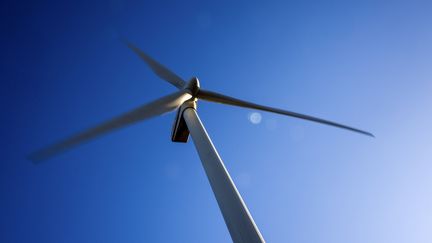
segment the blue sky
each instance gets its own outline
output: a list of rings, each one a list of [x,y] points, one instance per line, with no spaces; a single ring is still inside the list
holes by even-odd
[[[240,98],[325,118],[371,131],[376,135],[376,139],[321,125],[262,112],[259,125],[249,122],[250,110],[199,102],[199,114],[248,206],[265,239],[269,242],[371,242],[430,242],[432,238],[432,162],[431,138],[432,110],[432,27],[431,4],[426,1],[201,1],[50,1],[1,3],[1,66],[0,107],[2,111],[0,133],[2,159],[0,165],[0,242],[229,242],[230,238],[193,145],[170,143],[170,135],[174,112],[110,134],[59,156],[37,167],[24,158],[28,153],[109,118],[174,91],[170,85],[158,79],[118,38],[126,37],[186,79],[197,75],[202,87]]]

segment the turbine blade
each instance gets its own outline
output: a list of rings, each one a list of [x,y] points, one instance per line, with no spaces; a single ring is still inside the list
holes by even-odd
[[[315,122],[332,126],[344,129],[363,134],[369,136],[374,137],[374,135],[366,131],[351,127],[341,124],[319,118],[290,111],[280,109],[261,105],[245,101],[235,98],[224,95],[214,92],[200,89],[197,95],[198,98],[209,101],[213,102],[242,107],[260,110],[285,115],[302,119]]]
[[[191,98],[189,94],[182,90],[167,96],[163,97],[145,105],[139,107],[135,109],[92,128],[84,131],[53,145],[38,151],[30,155],[29,159],[36,163],[40,162],[68,149],[99,136],[143,120],[168,112],[177,108],[185,101]]]
[[[181,89],[185,86],[186,82],[180,77],[173,72],[168,69],[138,48],[138,47],[131,43],[125,40],[124,39],[125,44],[133,51],[151,68],[154,73],[162,79],[170,83],[179,89]]]

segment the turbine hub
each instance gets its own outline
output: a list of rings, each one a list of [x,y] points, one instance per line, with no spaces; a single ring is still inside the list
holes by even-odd
[[[198,78],[196,77],[192,77],[185,87],[185,89],[189,91],[188,93],[189,93],[195,98],[198,93],[200,88],[200,84]]]

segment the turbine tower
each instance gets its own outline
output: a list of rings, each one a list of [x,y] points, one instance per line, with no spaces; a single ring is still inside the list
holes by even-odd
[[[28,157],[37,164],[55,155],[91,139],[115,130],[176,109],[177,113],[172,131],[171,141],[186,143],[190,134],[191,135],[208,179],[233,242],[238,243],[246,243],[265,242],[246,205],[236,187],[197,113],[197,101],[202,100],[270,112],[298,118],[328,125],[344,129],[373,137],[371,133],[330,121],[290,111],[274,108],[253,103],[214,92],[201,89],[198,78],[194,77],[187,82],[142,51],[130,42],[125,41],[128,47],[140,57],[151,69],[158,76],[176,87],[178,91],[135,109],[101,124],[34,153]]]

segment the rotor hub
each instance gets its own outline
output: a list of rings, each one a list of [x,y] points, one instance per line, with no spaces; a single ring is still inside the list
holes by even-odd
[[[190,80],[185,87],[185,88],[192,96],[194,98],[196,97],[199,91],[200,87],[200,83],[197,77],[194,77],[190,79]]]

